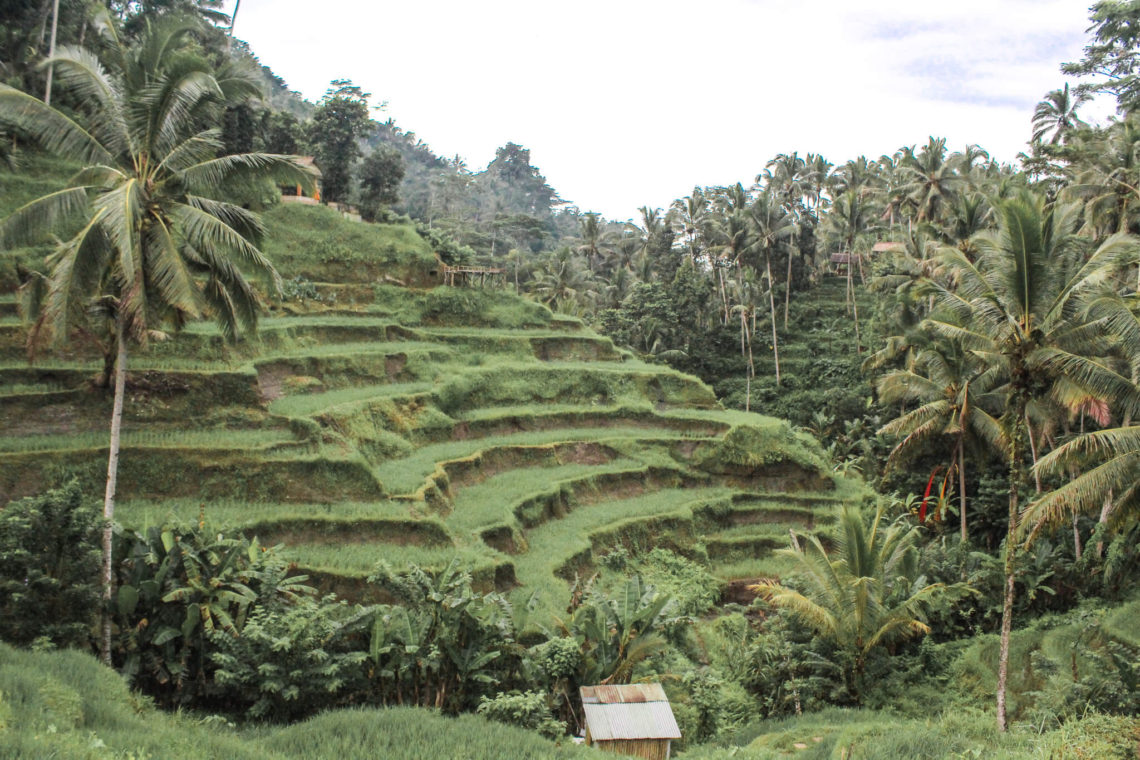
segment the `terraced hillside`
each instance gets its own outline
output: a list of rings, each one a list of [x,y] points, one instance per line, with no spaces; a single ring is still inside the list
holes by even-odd
[[[457,556],[472,566],[481,582],[523,594],[542,589],[541,609],[551,615],[565,602],[567,580],[592,571],[600,554],[620,544],[635,551],[660,546],[704,553],[726,581],[780,572],[770,550],[786,544],[788,528],[813,529],[825,523],[838,501],[862,498],[861,485],[833,478],[816,441],[776,419],[722,409],[709,388],[693,377],[637,360],[576,322],[504,292],[430,286],[439,279],[436,260],[411,228],[354,225],[321,208],[287,207],[274,210],[269,219],[283,276],[290,285],[254,338],[231,347],[205,322],[134,353],[131,359],[120,470],[118,519],[135,527],[172,519],[256,533],[264,543],[284,543],[295,563],[341,593],[355,595],[379,560],[440,568]],[[11,292],[0,297],[0,504],[40,490],[73,473],[96,495],[105,474],[110,393],[94,385],[103,363],[97,346],[87,345],[28,364],[23,351],[24,332]],[[307,258],[296,242],[319,228],[327,248]]]

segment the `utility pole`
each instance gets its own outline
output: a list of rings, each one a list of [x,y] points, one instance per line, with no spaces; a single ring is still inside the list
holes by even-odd
[[[59,9],[59,0],[54,0],[53,5],[53,13],[49,51],[49,59],[54,57],[56,44]],[[54,63],[48,67],[47,75],[45,96],[44,100],[45,104],[50,106]]]

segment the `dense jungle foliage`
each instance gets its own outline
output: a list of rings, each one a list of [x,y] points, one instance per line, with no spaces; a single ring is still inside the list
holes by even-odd
[[[1094,3],[1085,58],[1062,69],[1077,80],[1043,96],[1017,166],[936,137],[877,158],[778,154],[748,181],[694,192],[628,222],[611,221],[561,200],[521,145],[507,142],[482,171],[436,155],[411,132],[370,118],[369,93],[338,79],[319,103],[306,103],[229,34],[234,20],[213,0],[95,3],[7,2],[0,17],[0,419],[0,748],[10,757],[447,756],[462,744],[471,757],[578,756],[582,685],[663,681],[682,732],[683,757],[1134,757],[1140,736],[1140,638],[1136,635],[1140,476],[1140,130],[1135,65],[1140,2]],[[486,289],[443,286],[445,264],[500,269]],[[1084,123],[1080,110],[1097,91],[1115,97],[1119,114],[1103,126]],[[282,191],[319,196],[330,209],[282,202]]]

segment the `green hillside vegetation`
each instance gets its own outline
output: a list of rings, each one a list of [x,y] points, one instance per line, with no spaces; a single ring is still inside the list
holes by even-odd
[[[520,604],[538,591],[537,624],[550,625],[569,596],[569,584],[596,571],[596,556],[621,545],[646,551],[660,544],[684,552],[707,542],[713,563],[726,559],[724,582],[768,573],[764,558],[788,527],[824,527],[836,500],[861,501],[861,486],[834,480],[818,443],[776,419],[722,409],[709,388],[689,375],[637,360],[580,324],[499,289],[430,287],[440,262],[410,225],[354,223],[325,207],[281,204],[264,215],[271,233],[266,247],[287,286],[254,337],[229,346],[215,326],[201,322],[135,353],[124,423],[119,519],[128,527],[205,520],[212,529],[256,534],[265,544],[281,543],[296,567],[349,596],[380,560],[440,570],[458,555],[486,586],[509,592]],[[4,500],[30,495],[39,483],[75,474],[88,492],[97,492],[105,470],[108,398],[89,385],[101,365],[93,349],[39,357],[30,368],[24,361],[20,323],[10,319],[0,360],[0,414],[8,432],[0,443]]]
[[[581,685],[661,682],[682,732],[671,751],[687,758],[1129,758],[1140,745],[1140,604],[1133,583],[1140,570],[1140,170],[1140,80],[1134,70],[1140,2],[1096,1],[1083,60],[1061,67],[1080,81],[1046,94],[1033,114],[1029,144],[1015,166],[935,136],[877,158],[780,153],[733,185],[705,187],[620,223],[561,200],[521,144],[507,142],[483,170],[437,155],[411,132],[372,119],[371,95],[344,78],[310,104],[256,59],[216,0],[165,0],[161,3],[13,4],[0,24],[0,758],[307,757],[584,757]],[[1096,91],[1116,97],[1117,116],[1090,126],[1078,113]]]

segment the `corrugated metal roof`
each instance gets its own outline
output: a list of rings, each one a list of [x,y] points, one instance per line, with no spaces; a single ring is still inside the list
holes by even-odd
[[[634,685],[580,687],[588,732],[592,741],[651,739],[677,739],[681,737],[681,733],[664,692],[660,684],[638,684]]]
[[[679,739],[681,734],[668,702],[649,702],[636,704],[583,704],[590,739],[596,741],[647,739]]]

